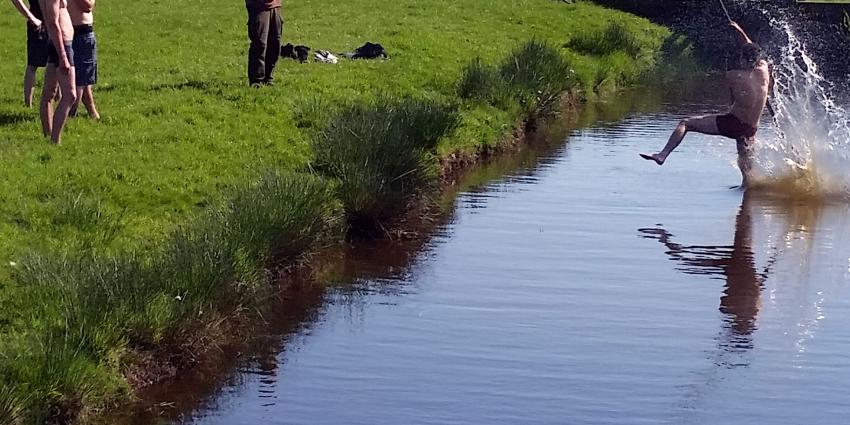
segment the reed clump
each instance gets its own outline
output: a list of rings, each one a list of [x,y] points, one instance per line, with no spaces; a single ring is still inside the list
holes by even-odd
[[[474,59],[465,69],[459,82],[457,91],[460,98],[488,102],[493,105],[504,108],[512,104],[518,104],[530,112],[534,109],[546,110],[555,102],[561,93],[576,87],[577,81],[575,73],[566,58],[555,48],[544,42],[532,40],[513,50],[497,67],[484,64],[480,58]]]
[[[382,97],[373,101],[354,104],[345,108],[330,120],[314,140],[315,159],[312,165],[315,170],[336,182],[336,193],[341,201],[351,229],[358,231],[368,231],[400,213],[418,195],[434,188],[438,175],[435,149],[440,139],[453,130],[458,123],[458,115],[455,107],[434,101],[409,98],[398,99],[389,97]]]
[[[612,22],[601,29],[582,31],[572,36],[565,46],[570,49],[583,54],[597,56],[603,56],[610,55],[617,52],[623,52],[635,60],[649,50],[647,44],[642,42],[636,33],[632,31],[625,25],[619,22]]]

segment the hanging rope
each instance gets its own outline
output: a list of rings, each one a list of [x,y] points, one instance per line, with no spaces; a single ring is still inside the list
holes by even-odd
[[[724,0],[719,0],[719,1],[724,12],[727,18],[731,23],[732,21],[732,20],[726,7],[723,1]]]

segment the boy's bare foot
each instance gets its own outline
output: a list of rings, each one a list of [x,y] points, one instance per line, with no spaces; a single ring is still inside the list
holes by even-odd
[[[665,158],[660,157],[658,154],[651,154],[653,155],[640,153],[639,155],[643,158],[647,160],[651,160],[655,162],[660,166],[661,165],[665,162]]]

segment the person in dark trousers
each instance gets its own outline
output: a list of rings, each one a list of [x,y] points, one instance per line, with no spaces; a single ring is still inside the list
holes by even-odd
[[[36,79],[36,70],[40,67],[46,67],[47,61],[47,52],[49,43],[47,33],[43,25],[43,15],[38,0],[29,0],[30,7],[28,8],[23,4],[22,0],[11,0],[13,4],[22,16],[27,19],[27,64],[24,75],[23,84],[23,94],[24,102],[27,107],[31,107]]]
[[[248,77],[250,85],[255,86],[272,84],[274,69],[280,54],[280,44],[283,27],[281,12],[281,0],[246,0],[246,6],[248,13],[248,20],[247,24],[250,43],[248,55]]]

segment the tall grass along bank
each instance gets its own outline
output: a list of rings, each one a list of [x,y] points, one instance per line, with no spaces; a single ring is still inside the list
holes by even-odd
[[[385,98],[372,102],[360,103],[346,108],[330,121],[314,141],[315,158],[314,168],[324,175],[337,181],[337,195],[341,200],[350,224],[354,230],[370,231],[379,228],[382,221],[394,217],[407,207],[416,195],[435,187],[438,165],[434,154],[439,140],[457,126],[457,112],[453,107],[430,101],[407,99],[395,101]]]
[[[328,3],[308,0],[285,5],[286,41],[334,51],[348,51],[368,41],[380,41],[391,53],[387,61],[344,61],[338,65],[282,62],[276,86],[255,90],[243,82],[246,41],[242,3],[216,0],[204,3],[98,4],[102,83],[95,89],[104,118],[98,123],[75,118],[66,130],[63,147],[49,146],[39,135],[37,112],[20,107],[18,78],[0,81],[0,366],[0,424],[85,423],[149,382],[177,373],[211,343],[216,326],[249,311],[261,311],[275,270],[288,268],[318,246],[341,241],[346,229],[378,229],[435,189],[439,158],[468,155],[509,143],[518,121],[549,109],[564,90],[580,98],[598,96],[619,85],[632,83],[654,68],[668,32],[641,19],[581,2],[573,4],[543,0],[497,2],[424,0],[413,3],[360,0]],[[9,76],[23,73],[24,23],[10,13],[0,15],[2,36],[0,71]],[[383,11],[369,20],[351,19],[366,10]]]

